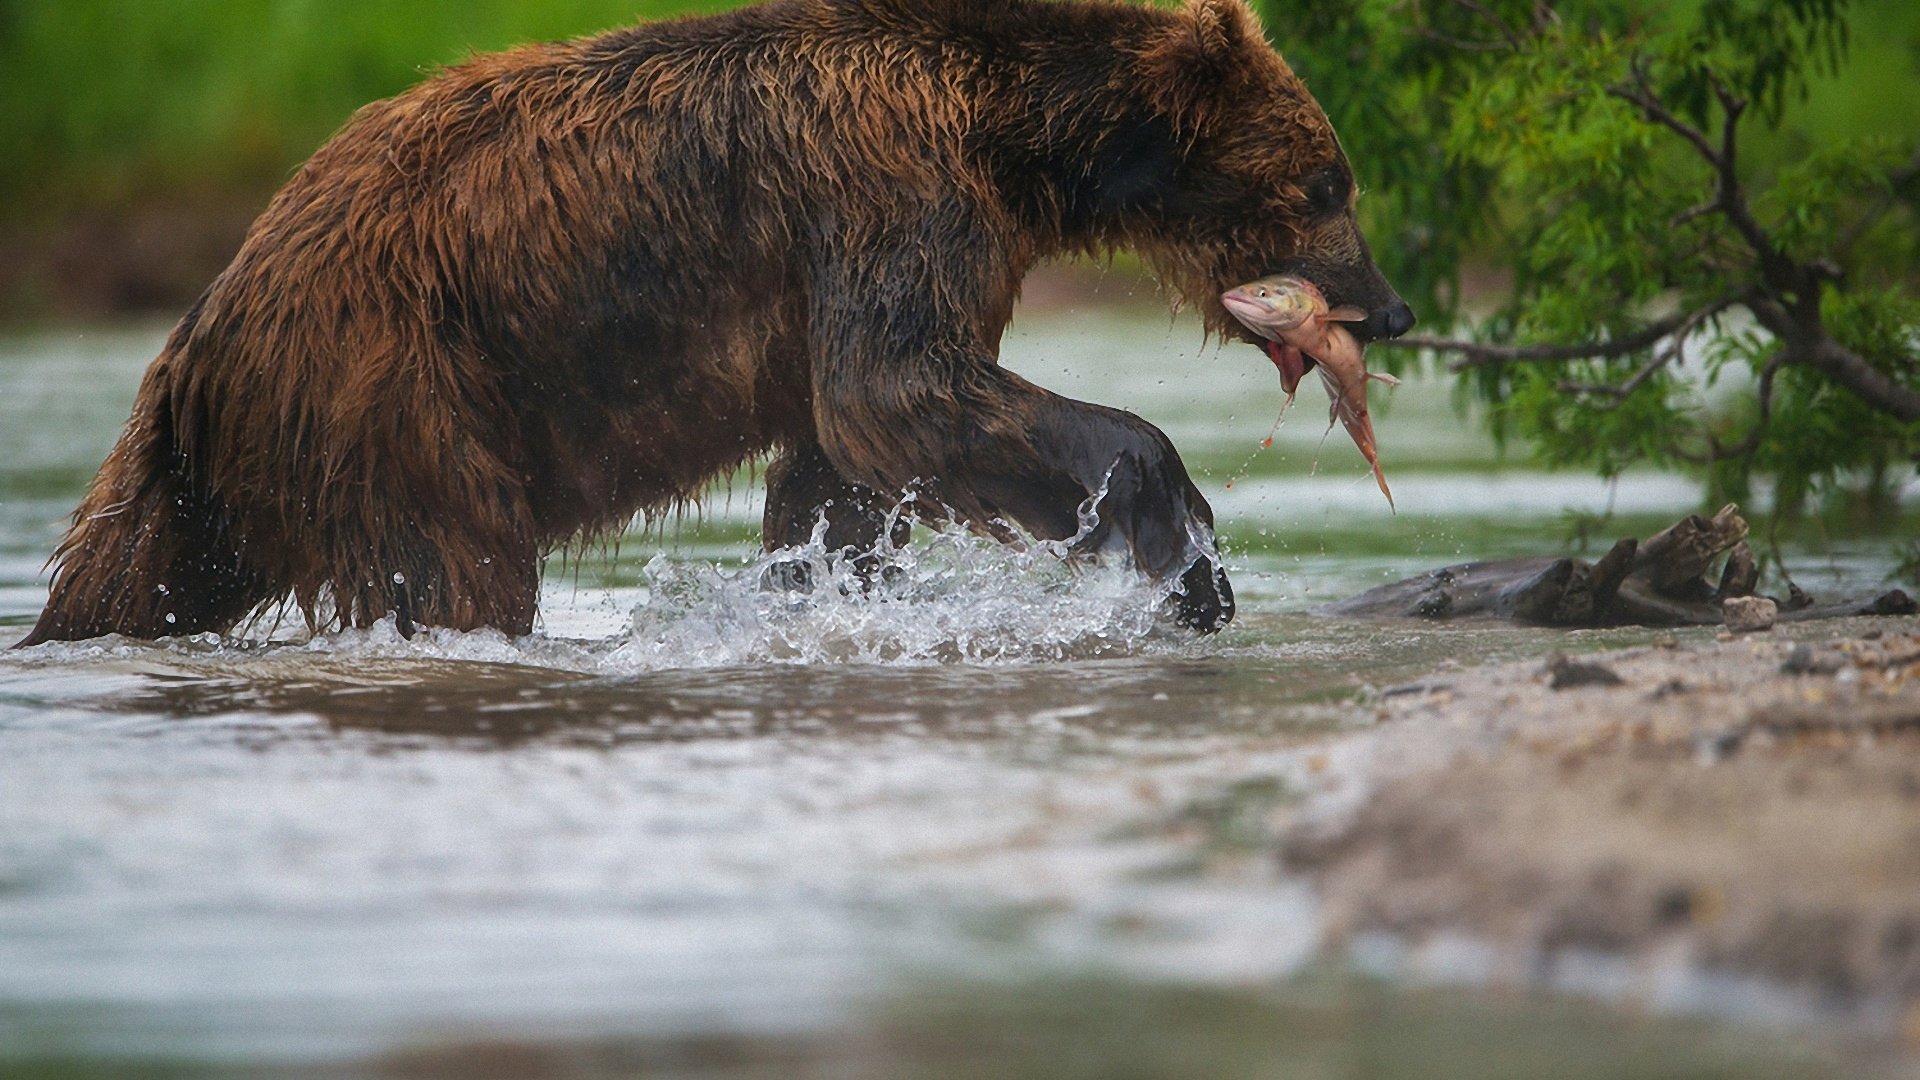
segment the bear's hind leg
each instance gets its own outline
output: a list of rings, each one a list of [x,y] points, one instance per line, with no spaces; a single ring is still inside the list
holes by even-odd
[[[363,554],[310,568],[295,589],[296,601],[310,613],[325,609],[317,603],[324,591],[329,594],[338,624],[367,627],[391,615],[402,636],[411,637],[418,628],[439,627],[463,631],[491,627],[518,637],[532,632],[539,596],[541,551],[524,516],[508,514],[489,529],[470,516],[427,521],[412,518],[390,523],[372,539],[352,546]]]
[[[146,639],[226,630],[276,596],[276,584],[246,558],[229,508],[186,478],[163,425],[137,413],[76,511],[73,525],[55,555],[56,568],[47,605],[32,631],[16,647],[56,640],[81,640],[111,633]]]
[[[883,534],[897,547],[906,543],[912,526],[905,516],[893,514],[898,500],[885,498],[873,489],[849,480],[836,470],[817,443],[807,442],[790,446],[768,467],[767,496],[763,520],[763,550],[770,552],[809,543],[823,515],[826,523],[822,544],[830,553],[852,558],[856,569],[864,578],[878,569],[875,551]],[[809,591],[812,585],[806,563],[781,563],[773,573],[775,585],[793,591]]]

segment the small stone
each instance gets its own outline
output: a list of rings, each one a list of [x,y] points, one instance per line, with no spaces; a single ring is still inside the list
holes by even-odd
[[[1731,630],[1740,633],[1768,630],[1774,626],[1778,613],[1778,606],[1772,598],[1752,596],[1726,598],[1722,605],[1724,623]]]
[[[1691,689],[1690,685],[1683,679],[1676,677],[1667,680],[1657,687],[1650,696],[1654,699],[1660,699],[1674,695],[1688,693]]]
[[[1795,645],[1779,669],[1785,675],[1833,675],[1845,666],[1844,657],[1830,653],[1818,653],[1806,642]]]
[[[1546,659],[1545,669],[1551,676],[1549,683],[1550,688],[1556,690],[1585,686],[1608,686],[1621,685],[1624,680],[1609,668],[1596,663],[1575,661],[1556,651]]]

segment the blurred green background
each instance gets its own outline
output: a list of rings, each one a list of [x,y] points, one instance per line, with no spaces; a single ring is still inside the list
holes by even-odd
[[[719,0],[0,0],[0,250],[0,320],[42,322],[184,307],[229,258],[247,224],[283,180],[361,105],[397,93],[448,64],[519,43],[578,36],[639,21],[737,6]]]
[[[0,194],[11,216],[95,207],[110,201],[201,191],[253,193],[269,190],[362,104],[394,94],[446,64],[523,42],[576,36],[650,18],[735,6],[718,0],[226,0],[13,0],[0,6],[0,91],[9,105],[0,121]]]

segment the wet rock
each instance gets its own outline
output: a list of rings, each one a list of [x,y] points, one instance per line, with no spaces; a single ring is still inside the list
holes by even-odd
[[[1611,686],[1620,685],[1624,682],[1614,671],[1600,664],[1573,660],[1561,653],[1555,652],[1546,659],[1545,669],[1550,676],[1549,687],[1556,690],[1588,686]]]
[[[1904,591],[1896,588],[1881,594],[1875,598],[1863,614],[1884,615],[1910,615],[1920,611],[1920,605]]]
[[[1778,606],[1772,598],[1751,596],[1739,596],[1726,598],[1722,604],[1723,619],[1729,629],[1738,633],[1768,630],[1773,627],[1778,616]]]

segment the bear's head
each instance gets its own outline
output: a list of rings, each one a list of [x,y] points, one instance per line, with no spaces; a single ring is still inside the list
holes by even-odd
[[[1412,326],[1415,317],[1376,267],[1355,219],[1356,186],[1350,165],[1323,110],[1265,38],[1258,21],[1243,0],[1190,0],[1149,39],[1138,44],[1142,83],[1175,143],[1174,165],[1157,195],[1146,254],[1164,280],[1201,313],[1212,331],[1253,340],[1220,304],[1219,295],[1228,288],[1272,273],[1293,273],[1315,282],[1333,307],[1351,305],[1368,314],[1354,329],[1363,340],[1400,336]]]

